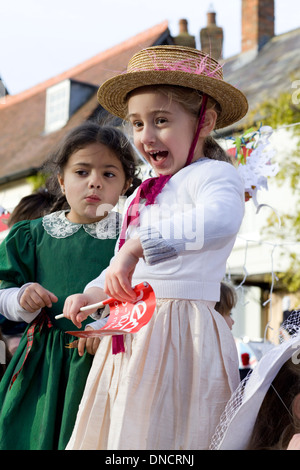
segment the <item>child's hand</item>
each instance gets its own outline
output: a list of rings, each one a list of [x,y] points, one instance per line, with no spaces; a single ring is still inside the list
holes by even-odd
[[[63,313],[65,317],[69,319],[79,328],[81,328],[81,324],[94,310],[88,311],[80,312],[80,308],[85,306],[89,304],[89,297],[84,294],[73,294],[66,298],[63,309]]]
[[[107,269],[105,275],[105,281],[104,290],[109,296],[122,301],[132,301],[136,300],[136,294],[132,288],[131,284],[132,276],[139,258],[143,256],[143,250],[139,239],[128,239],[118,253],[114,257],[110,265]]]
[[[85,348],[89,354],[94,355],[95,355],[96,352],[100,343],[100,338],[98,337],[94,337],[96,338],[79,338],[78,345],[78,352],[80,356],[83,356]],[[87,325],[86,330],[91,330],[94,328],[92,328],[88,326]]]
[[[19,302],[21,307],[31,313],[32,313],[46,306],[47,307],[51,308],[53,302],[57,302],[58,298],[54,294],[43,287],[37,283],[33,283],[27,286],[22,294]]]
[[[63,309],[63,313],[65,317],[69,319],[79,328],[81,328],[82,321],[84,321],[91,313],[95,312],[95,308],[80,312],[81,307],[82,307],[100,302],[107,298],[103,290],[97,287],[93,287],[88,289],[86,293],[80,294],[74,294],[69,296],[65,301]]]

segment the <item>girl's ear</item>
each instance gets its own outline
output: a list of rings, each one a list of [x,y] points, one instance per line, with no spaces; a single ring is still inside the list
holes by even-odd
[[[61,188],[62,193],[65,194],[64,179],[62,175],[58,174],[57,176],[58,182]]]
[[[300,419],[300,393],[296,395],[293,400],[292,407],[293,414],[299,421]]]
[[[121,195],[124,195],[131,185],[133,180],[131,177],[130,179],[126,181],[122,191]]]
[[[204,122],[201,129],[200,133],[200,137],[206,137],[214,130],[217,118],[217,114],[215,110],[211,108],[206,110],[205,115]]]

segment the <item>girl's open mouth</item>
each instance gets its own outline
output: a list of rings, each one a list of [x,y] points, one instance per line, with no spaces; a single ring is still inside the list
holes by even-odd
[[[155,152],[149,152],[151,158],[155,160],[157,162],[159,162],[163,160],[167,157],[168,153],[168,151],[159,151]]]

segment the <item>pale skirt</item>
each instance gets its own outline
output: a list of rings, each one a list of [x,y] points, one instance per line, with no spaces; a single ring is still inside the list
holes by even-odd
[[[222,316],[213,309],[214,302],[166,299],[157,299],[157,306],[151,321],[136,334],[124,336],[126,352],[122,354],[112,355],[111,344],[111,337],[103,338],[95,356],[78,413],[74,430],[66,449],[155,450],[180,450],[207,449],[216,426],[228,400],[239,382],[237,351],[231,331]]]

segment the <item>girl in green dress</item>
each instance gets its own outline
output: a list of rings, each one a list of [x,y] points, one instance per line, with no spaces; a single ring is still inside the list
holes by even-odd
[[[119,214],[111,209],[117,204],[120,195],[130,192],[139,180],[135,177],[136,167],[134,152],[126,137],[118,129],[87,122],[69,132],[49,160],[48,164],[57,190],[57,202],[61,205],[60,198],[63,193],[69,209],[52,212],[41,218],[16,223],[0,246],[0,311],[6,318],[16,321],[26,321],[28,326],[0,384],[0,450],[47,450],[64,449],[71,435],[80,401],[97,344],[94,340],[84,346],[84,339],[78,349],[67,347],[75,338],[65,333],[72,326],[68,319],[55,320],[55,315],[61,313],[66,297],[73,293],[81,292],[87,283],[95,277],[109,264],[118,234]]]

